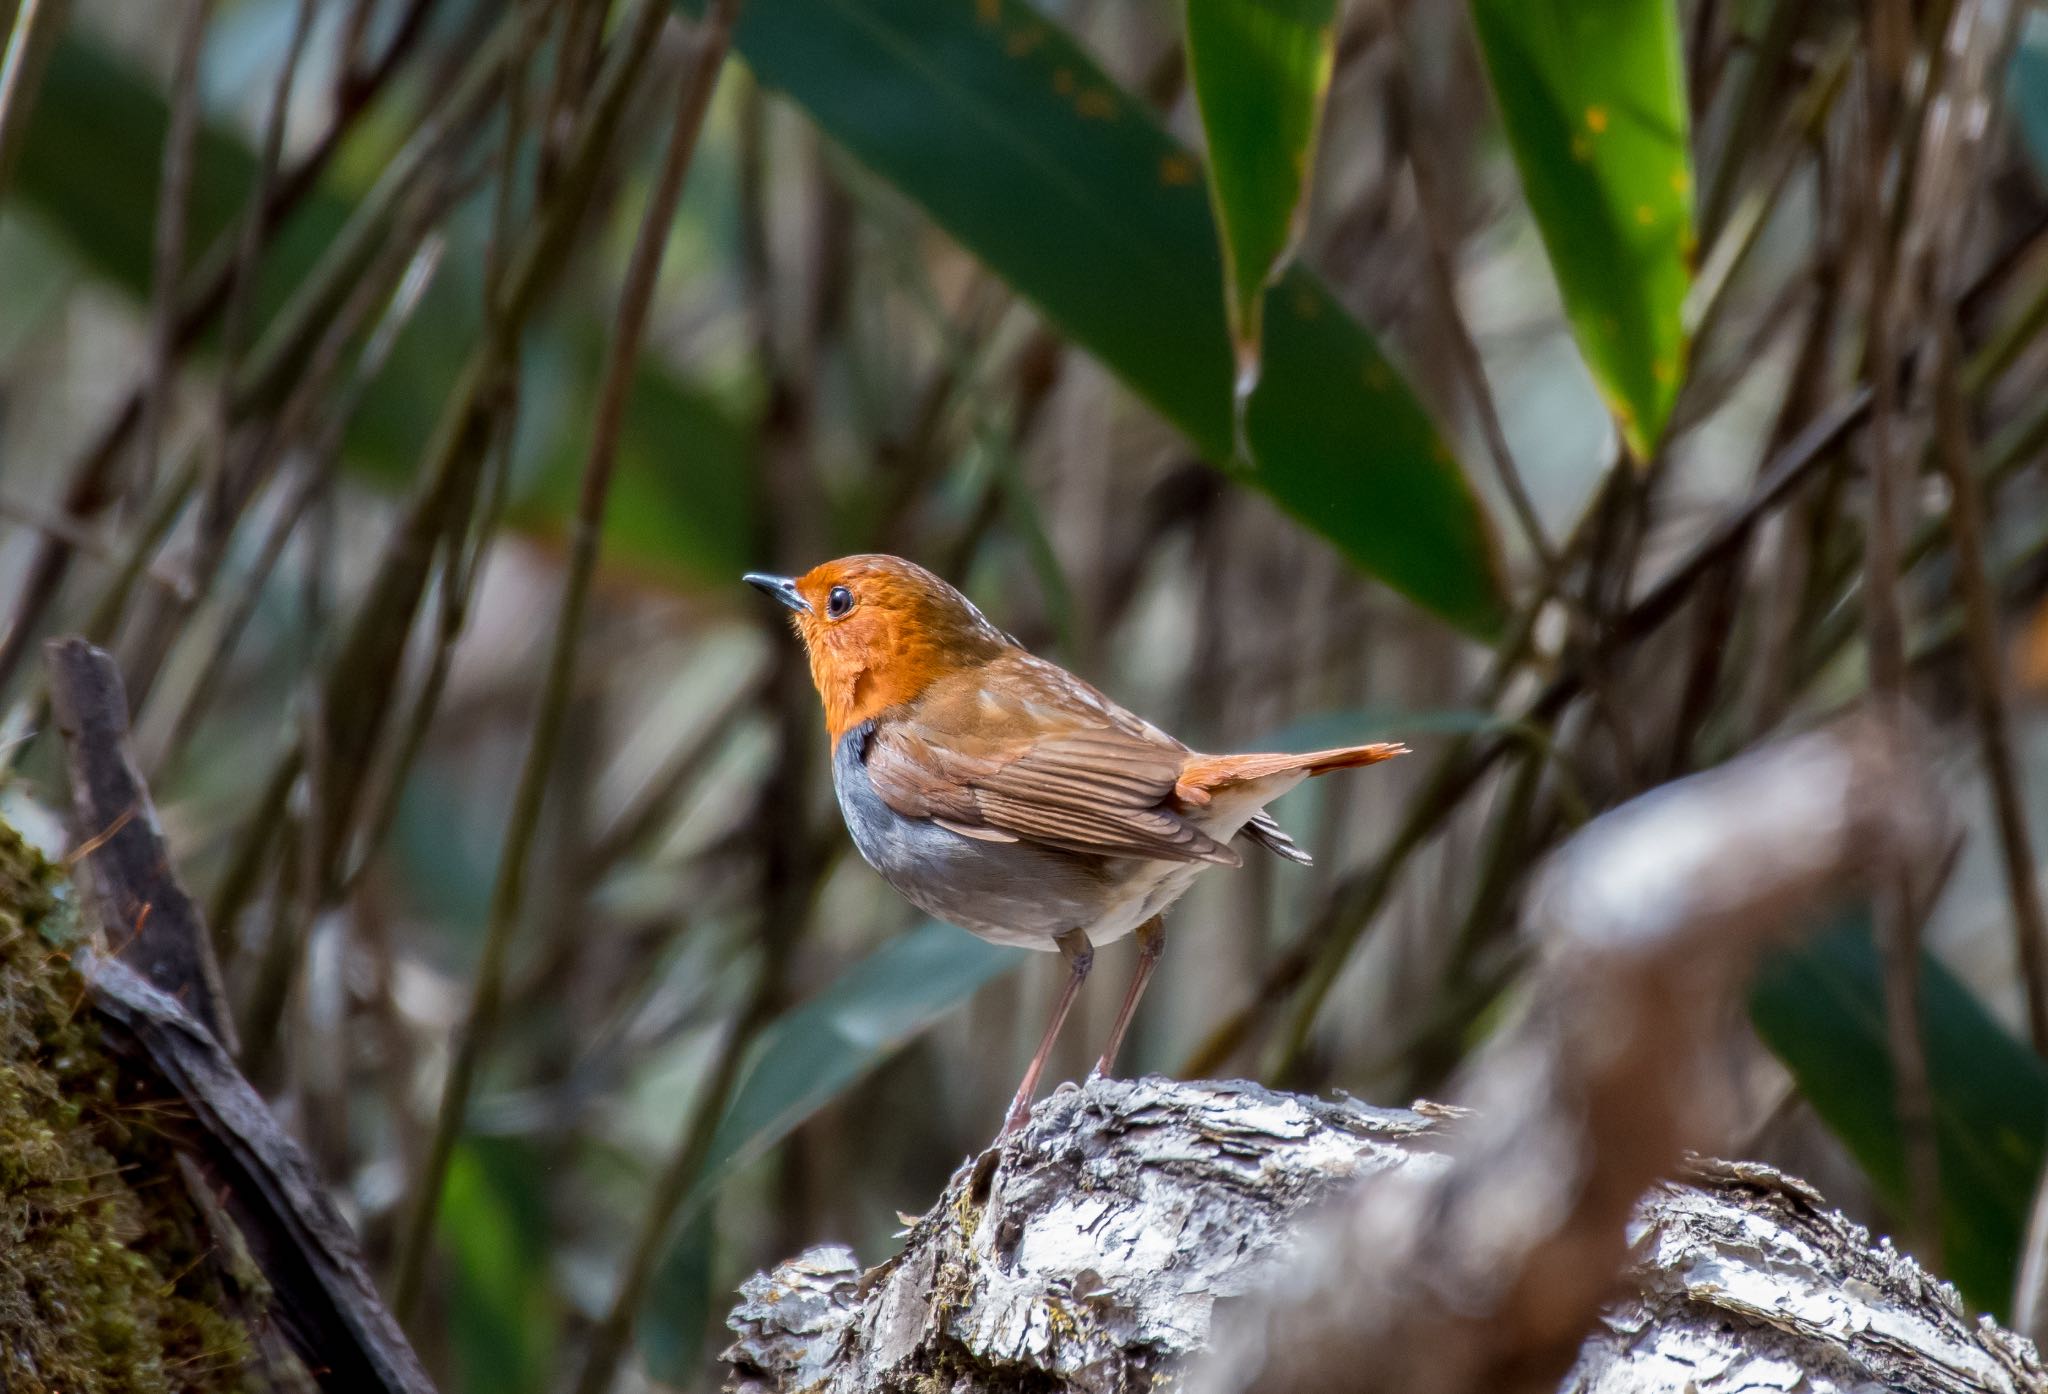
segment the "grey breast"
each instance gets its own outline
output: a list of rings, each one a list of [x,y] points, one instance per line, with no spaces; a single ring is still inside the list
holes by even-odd
[[[864,762],[873,723],[863,723],[842,735],[833,750],[834,787],[851,838],[865,860],[904,896],[921,909],[994,942],[1041,949],[1053,948],[1052,938],[1066,929],[1091,927],[1106,910],[1110,889],[1098,860],[1022,842],[999,843],[966,837],[924,819],[906,817],[888,806],[873,787]]]

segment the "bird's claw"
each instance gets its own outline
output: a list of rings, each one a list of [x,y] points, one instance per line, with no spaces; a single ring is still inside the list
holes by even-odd
[[[1002,1144],[1022,1129],[1029,1120],[1031,1111],[1030,1100],[1020,1099],[1013,1103],[997,1136],[998,1145]]]

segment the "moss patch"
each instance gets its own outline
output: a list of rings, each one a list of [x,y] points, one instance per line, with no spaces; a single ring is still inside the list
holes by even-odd
[[[61,1394],[147,1394],[255,1388],[248,1331],[229,1312],[210,1258],[212,1243],[184,1188],[161,1124],[165,1103],[140,1094],[104,1053],[65,951],[69,921],[61,876],[0,822],[0,1388]]]

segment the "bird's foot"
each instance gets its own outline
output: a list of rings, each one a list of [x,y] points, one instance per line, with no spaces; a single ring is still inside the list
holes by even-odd
[[[1012,1103],[997,1137],[997,1144],[1001,1145],[1021,1129],[1029,1121],[1031,1110],[1031,1100],[1028,1096],[1020,1094]]]

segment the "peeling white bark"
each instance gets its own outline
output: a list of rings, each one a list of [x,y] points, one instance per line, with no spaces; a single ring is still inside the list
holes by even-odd
[[[1458,1124],[1449,1109],[1391,1110],[1284,1095],[1242,1083],[1186,1083],[1106,1080],[1057,1091],[1009,1148],[965,1163],[894,1259],[866,1273],[844,1246],[817,1247],[749,1281],[733,1314],[730,1390],[745,1394],[1112,1394],[1163,1389],[1207,1343],[1216,1306],[1285,1278],[1297,1225],[1315,1226],[1318,1206],[1372,1173],[1440,1173]],[[1810,1189],[1765,1167],[1698,1163],[1689,1182],[1659,1186],[1638,1205],[1621,1286],[1560,1388],[1582,1394],[1912,1391],[1916,1394],[2032,1394],[2048,1384],[2031,1343],[1965,1314],[1953,1290],[1827,1208]]]

